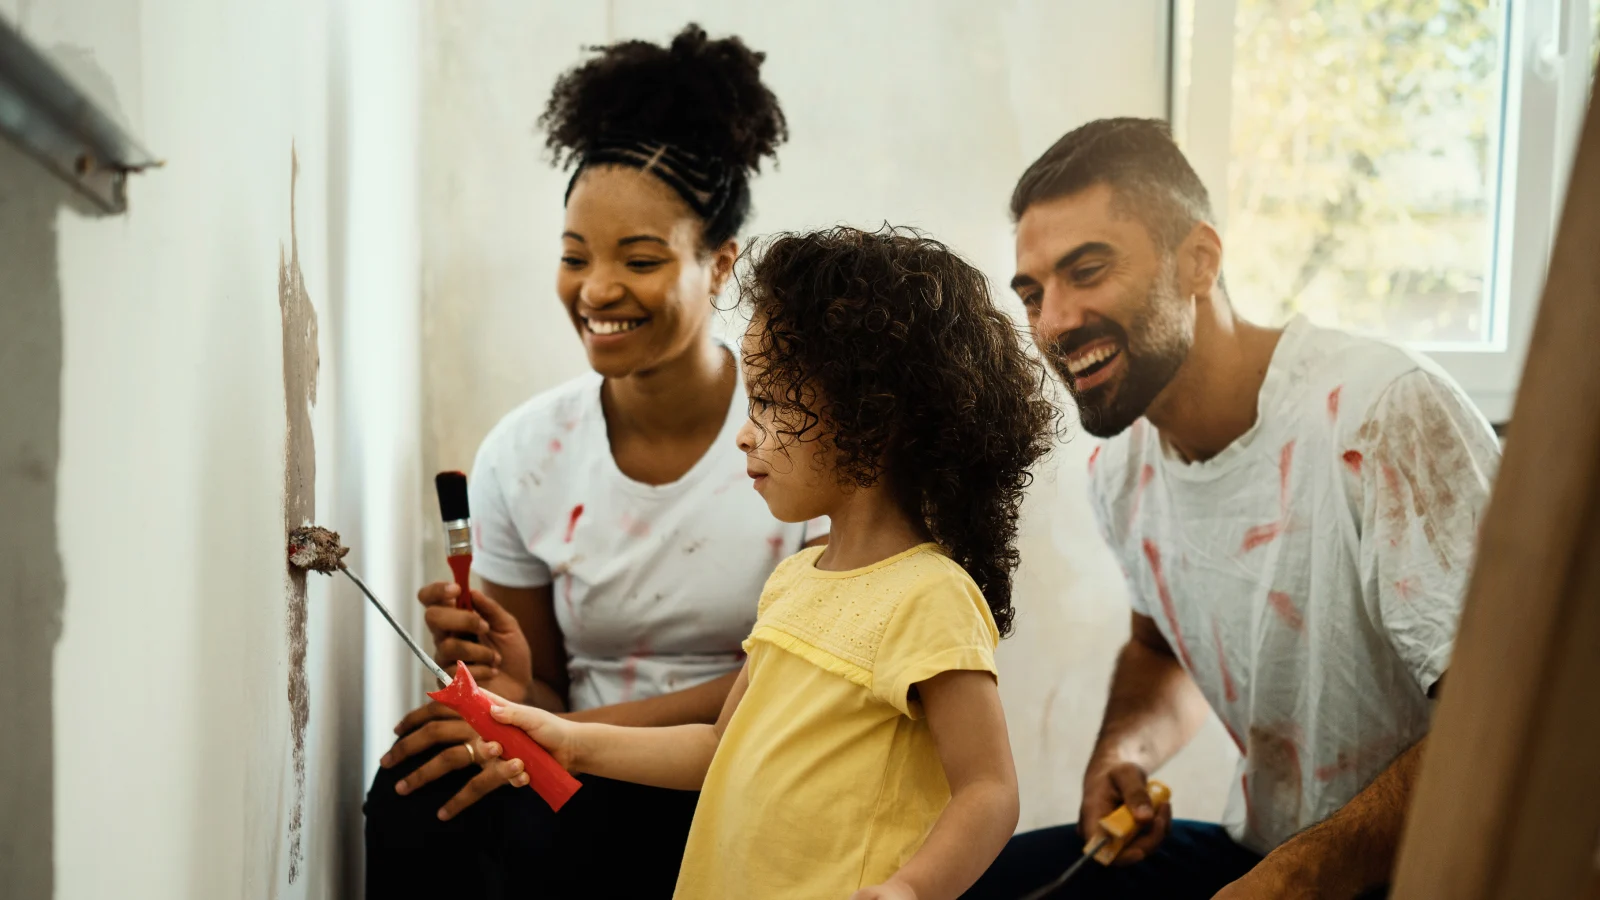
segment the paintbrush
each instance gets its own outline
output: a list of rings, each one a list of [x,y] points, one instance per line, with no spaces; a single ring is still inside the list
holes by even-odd
[[[471,610],[470,575],[473,553],[467,481],[466,475],[458,471],[446,471],[436,474],[435,484],[447,542],[448,562],[459,588],[456,604],[457,609]]]
[[[520,760],[529,776],[531,786],[555,812],[559,810],[582,785],[522,730],[496,721],[491,716],[493,701],[476,683],[466,665],[458,660],[453,679],[424,651],[359,577],[346,566],[344,558],[350,551],[341,544],[338,533],[315,526],[303,526],[290,531],[288,543],[288,561],[297,568],[330,575],[337,570],[349,577],[412,651],[444,686],[441,690],[427,693],[429,697],[454,710],[486,741],[496,741],[502,746],[502,758]]]

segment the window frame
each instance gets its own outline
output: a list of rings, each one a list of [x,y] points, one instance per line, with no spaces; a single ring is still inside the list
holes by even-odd
[[[1470,343],[1406,343],[1426,354],[1457,380],[1491,422],[1509,421],[1547,268],[1576,143],[1588,102],[1590,83],[1589,0],[1505,0],[1504,52],[1496,198],[1491,217],[1491,259],[1487,261],[1489,340]],[[1236,0],[1170,0],[1169,111],[1174,134],[1211,194],[1220,229],[1226,234],[1227,180],[1231,134],[1232,78]]]

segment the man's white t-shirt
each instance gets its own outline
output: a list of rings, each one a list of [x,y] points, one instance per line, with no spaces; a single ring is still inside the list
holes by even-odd
[[[742,381],[736,386],[722,432],[702,458],[678,481],[656,487],[629,479],[615,466],[600,400],[602,377],[593,371],[531,399],[502,419],[481,444],[469,484],[474,534],[474,570],[487,581],[510,587],[552,586],[554,609],[568,655],[570,709],[579,710],[656,696],[694,686],[737,670],[744,660],[741,644],[754,625],[761,588],[777,563],[828,531],[827,519],[789,525],[774,518],[747,478],[747,463],[734,438],[749,411]]]
[[[1343,806],[1429,729],[1429,692],[1447,667],[1482,516],[1501,452],[1493,430],[1452,380],[1426,358],[1388,344],[1314,326],[1296,317],[1280,337],[1260,392],[1256,425],[1211,460],[1185,464],[1144,419],[1095,451],[1090,460],[1092,500],[1104,534],[1124,566],[1135,612],[1151,617],[1229,731],[1242,754],[1224,820],[1235,841],[1262,854]]]

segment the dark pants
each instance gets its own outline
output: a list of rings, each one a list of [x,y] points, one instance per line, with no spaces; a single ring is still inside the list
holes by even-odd
[[[470,897],[474,900],[539,900],[543,898],[595,897],[668,898],[672,895],[698,793],[654,788],[585,776],[584,785],[557,815],[530,789],[501,787],[447,822],[440,822],[435,813],[480,769],[475,765],[449,774],[405,797],[394,792],[394,785],[432,755],[425,753],[391,769],[380,769],[366,800],[366,890],[369,900],[404,900],[410,898]]]
[[[1249,872],[1262,858],[1233,842],[1221,825],[1179,820],[1173,822],[1168,836],[1145,861],[1126,867],[1105,867],[1090,861],[1050,897],[1059,900],[1099,900],[1103,898],[1161,898],[1165,900],[1208,900],[1224,887]],[[993,865],[964,896],[965,900],[1016,900],[1054,880],[1083,853],[1084,843],[1073,824],[1018,834],[1011,839]],[[1387,893],[1380,890],[1363,898],[1383,898]]]

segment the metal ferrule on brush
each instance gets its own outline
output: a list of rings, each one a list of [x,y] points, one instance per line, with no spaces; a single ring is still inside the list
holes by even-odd
[[[448,556],[472,555],[473,550],[470,523],[470,519],[458,519],[444,522],[444,526],[448,545]]]

